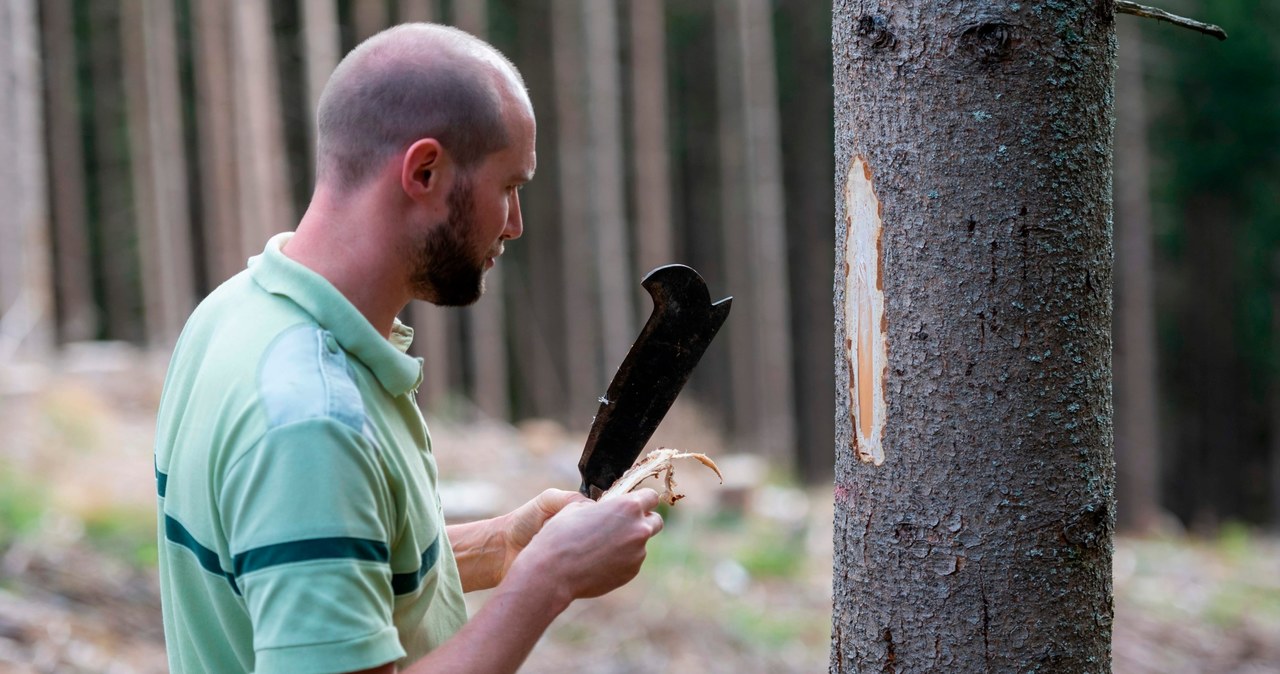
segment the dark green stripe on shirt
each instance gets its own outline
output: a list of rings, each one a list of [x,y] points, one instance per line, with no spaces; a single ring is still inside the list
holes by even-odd
[[[439,557],[441,537],[437,536],[434,542],[423,552],[419,569],[412,572],[393,574],[392,579],[392,587],[394,595],[403,595],[417,590],[425,576],[435,564]]]
[[[217,552],[202,545],[177,520],[165,515],[165,535],[167,539],[190,550],[205,570],[226,579],[237,595],[241,593],[234,578],[251,572],[280,565],[325,559],[351,559],[389,564],[390,554],[387,544],[380,541],[350,537],[318,538],[274,544],[248,550],[233,557],[233,573],[222,570]],[[434,567],[439,557],[441,540],[440,536],[422,553],[419,568],[410,572],[393,574],[391,581],[393,594],[402,595],[417,590],[426,574]],[[162,499],[165,495],[168,475],[155,470],[158,494]]]
[[[190,550],[195,556],[199,563],[206,571],[225,578],[237,595],[241,593],[232,574],[222,570],[217,552],[200,544],[188,530],[180,523],[170,516],[165,515],[165,534],[167,539]]]
[[[274,566],[323,559],[351,559],[387,563],[390,557],[388,547],[384,542],[367,539],[344,537],[301,540],[269,545],[249,550],[233,556],[234,574],[238,576]]]

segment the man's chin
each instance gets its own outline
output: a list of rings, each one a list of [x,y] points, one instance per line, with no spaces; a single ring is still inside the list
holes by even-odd
[[[456,288],[446,292],[435,290],[419,294],[414,298],[437,306],[446,307],[465,307],[476,303],[485,292],[485,285],[483,279],[471,290],[464,290]]]

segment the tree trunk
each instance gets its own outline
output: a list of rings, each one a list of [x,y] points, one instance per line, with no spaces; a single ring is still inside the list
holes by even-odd
[[[5,94],[0,100],[0,165],[0,202],[3,206],[3,217],[0,221],[0,362],[9,361],[18,353],[31,356],[40,356],[52,345],[52,278],[49,261],[48,219],[41,97],[39,25],[35,0],[7,0],[0,8],[0,76],[6,84]]]
[[[620,68],[616,0],[582,0],[585,25],[585,63],[587,87],[588,171],[585,185],[588,196],[588,216],[593,234],[606,376],[612,376],[636,337],[633,288],[638,279],[633,278],[626,214],[623,169]]]
[[[667,87],[664,0],[640,0],[629,3],[630,14],[633,127],[634,181],[636,216],[636,256],[638,271],[642,274],[658,266],[673,262],[675,253],[671,220],[670,157],[667,126]]]
[[[895,3],[891,11],[875,0],[838,0],[833,14],[837,198],[837,438],[834,602],[831,671],[1010,671],[1105,672],[1110,666],[1112,536],[1114,527],[1110,357],[1112,96],[1115,49],[1111,4],[1076,0],[1013,5],[931,0]]]
[[[44,75],[48,123],[47,135],[50,200],[54,237],[58,334],[63,341],[84,341],[98,337],[98,318],[93,296],[88,236],[87,193],[83,138],[80,123],[80,83],[77,76],[77,49],[71,0],[44,0],[40,3],[44,44]]]
[[[231,26],[232,11],[231,0],[195,0],[193,9],[195,52],[194,62],[196,93],[197,150],[199,155],[201,217],[208,286],[215,287],[245,267],[246,253],[251,247],[243,241],[237,206],[239,200],[237,175],[234,82],[232,72],[233,52]]]
[[[351,4],[355,38],[357,43],[364,41],[387,27],[389,22],[387,7],[385,0],[352,0]]]
[[[813,35],[830,34],[831,12],[822,3],[795,0],[779,4],[779,52],[790,56],[779,61],[780,113],[787,141],[781,148],[787,199],[786,218],[793,323],[797,464],[800,476],[809,484],[831,483],[834,464],[834,400],[830,393],[834,386],[834,374],[829,366],[831,333],[834,317],[827,293],[833,282],[831,263],[834,247],[834,204],[830,196],[834,187],[833,166],[827,155],[832,146],[831,49],[827,43],[812,39]]]
[[[567,400],[563,346],[565,342],[565,324],[561,276],[564,265],[556,178],[559,174],[559,155],[554,150],[559,136],[555,116],[555,85],[551,50],[546,43],[551,30],[551,8],[548,3],[517,3],[514,18],[517,27],[516,52],[534,109],[538,112],[538,177],[521,191],[521,208],[526,226],[531,233],[509,248],[509,255],[520,265],[507,265],[510,319],[519,331],[519,337],[512,340],[514,364],[520,380],[519,392],[522,405],[517,411],[518,415],[564,420]]]
[[[749,451],[759,451],[759,420],[763,418],[756,374],[759,298],[753,291],[749,236],[744,225],[750,216],[745,195],[749,189],[744,145],[745,127],[742,87],[746,78],[742,72],[741,41],[738,16],[741,10],[737,0],[714,0],[714,31],[716,54],[716,87],[719,163],[720,224],[726,289],[734,297],[733,322],[725,331],[731,383],[729,425],[736,444]]]
[[[463,310],[470,344],[470,369],[473,374],[473,398],[478,407],[489,416],[505,421],[510,419],[510,392],[508,374],[509,362],[506,339],[505,306],[507,302],[502,263],[487,272],[485,283],[485,297],[479,302]],[[488,39],[488,18],[486,0],[453,0],[454,26],[483,39]]]
[[[745,182],[743,192],[729,196],[747,201],[746,233],[751,286],[743,290],[756,296],[756,320],[750,329],[756,331],[754,367],[757,419],[757,432],[753,438],[763,454],[772,458],[777,466],[791,467],[795,459],[795,414],[793,393],[791,323],[788,284],[788,240],[785,233],[781,151],[772,12],[769,0],[737,0],[742,70],[742,108],[744,112]]]
[[[91,215],[96,224],[99,257],[101,266],[102,308],[106,321],[107,339],[141,342],[143,338],[141,295],[138,273],[137,231],[135,225],[135,208],[131,200],[130,170],[126,126],[120,38],[120,2],[104,0],[88,4],[89,39],[93,113]]]
[[[145,324],[148,344],[162,349],[173,346],[195,302],[185,150],[182,128],[181,96],[177,67],[178,58],[172,0],[123,0],[121,24],[127,98],[129,107],[132,175],[138,223]]]
[[[720,140],[719,90],[714,97],[707,90],[706,82],[719,82],[721,41],[717,21],[716,0],[686,0],[666,5],[672,30],[668,35],[672,68],[669,73],[673,80],[670,90],[672,145],[681,149],[674,154],[676,175],[673,182],[674,213],[680,248],[691,265],[698,269],[711,288],[723,294],[737,294],[737,287],[728,281],[731,269],[725,254],[724,234],[721,227]],[[730,367],[734,328],[729,327],[707,352],[687,385],[688,395],[696,397],[718,426],[733,429],[734,408],[742,392],[735,385]],[[744,323],[744,318],[736,304],[741,298],[740,293],[735,302],[733,324]],[[824,351],[828,350],[830,321],[824,327]],[[831,147],[828,142],[821,150],[825,156]],[[825,257],[829,260],[833,246],[829,246]],[[830,399],[830,386],[822,394]],[[829,114],[822,123],[830,126]],[[831,413],[825,423],[830,427]]]
[[[599,319],[595,277],[595,260],[591,250],[592,226],[588,219],[585,188],[588,178],[586,147],[586,114],[582,11],[581,0],[552,0],[552,53],[555,78],[558,174],[564,264],[562,272],[565,309],[566,313],[564,349],[567,377],[567,422],[571,428],[586,429],[598,404],[597,398],[604,390],[599,359]]]
[[[437,11],[435,0],[398,0],[397,5],[399,22],[403,23],[412,22],[427,22],[436,21]]]
[[[1119,309],[1115,314],[1115,439],[1117,466],[1117,523],[1120,528],[1138,532],[1149,532],[1159,523],[1159,438],[1153,244],[1149,181],[1150,163],[1148,155],[1141,33],[1135,19],[1119,21],[1116,144],[1115,160],[1116,302]]]
[[[303,0],[301,7],[306,83],[308,138],[313,167],[316,136],[316,114],[319,98],[330,75],[340,61],[341,51],[338,10],[335,0]]]
[[[1229,195],[1203,192],[1189,196],[1185,201],[1186,249],[1194,252],[1194,262],[1185,265],[1186,291],[1179,318],[1184,342],[1181,363],[1185,384],[1179,391],[1183,413],[1172,470],[1177,501],[1170,504],[1180,518],[1205,534],[1212,534],[1224,520],[1245,516],[1250,484],[1241,482],[1237,470],[1223,470],[1222,466],[1247,466],[1250,449],[1246,442],[1248,417],[1241,393],[1244,366],[1238,350],[1238,299],[1243,284],[1237,272],[1240,219]]]
[[[1280,533],[1280,374],[1275,371],[1273,361],[1273,369],[1268,380],[1269,384],[1269,471],[1268,486],[1270,491],[1269,510],[1272,531]],[[1270,294],[1271,314],[1271,341],[1273,354],[1280,354],[1280,252],[1273,252],[1271,259],[1271,290]]]
[[[259,253],[270,235],[295,228],[296,220],[289,188],[275,52],[273,47],[271,17],[267,4],[254,2],[233,2],[231,6],[233,21],[233,49],[235,93],[238,114],[235,126],[240,225],[243,257]]]

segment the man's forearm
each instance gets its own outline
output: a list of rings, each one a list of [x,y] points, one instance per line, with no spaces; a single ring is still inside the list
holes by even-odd
[[[565,588],[546,583],[536,567],[515,567],[497,588],[481,610],[455,635],[439,648],[404,670],[404,674],[429,674],[441,672],[454,672],[470,674],[505,674],[517,671],[542,634],[560,613],[571,603],[573,598]]]
[[[464,593],[492,588],[501,583],[507,548],[503,536],[504,526],[503,517],[447,526],[447,535],[455,556]]]

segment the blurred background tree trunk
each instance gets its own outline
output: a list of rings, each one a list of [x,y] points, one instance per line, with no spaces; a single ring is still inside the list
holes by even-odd
[[[174,346],[195,301],[190,212],[187,185],[187,165],[183,135],[174,7],[172,0],[124,0],[122,4],[122,37],[130,133],[132,174],[138,225],[147,343],[160,349]]]
[[[464,342],[469,348],[470,364],[473,380],[473,398],[478,407],[486,414],[497,419],[507,419],[510,415],[509,359],[507,350],[505,309],[508,295],[504,278],[503,264],[498,264],[487,273],[485,281],[485,297],[479,302],[463,310],[468,337]],[[453,0],[454,25],[483,39],[489,39],[487,6],[485,0]]]
[[[581,0],[552,0],[551,48],[555,75],[557,152],[563,255],[563,281],[566,338],[564,342],[568,400],[566,415],[570,425],[586,428],[598,404],[597,397],[603,393],[600,359],[601,340],[599,291],[596,280],[593,224],[588,216],[588,188],[589,182],[586,88],[583,10]]]
[[[233,68],[232,8],[229,0],[194,0],[192,14],[194,19],[196,108],[198,169],[201,180],[201,213],[208,288],[215,287],[245,267],[246,254],[253,248],[252,242],[244,241],[239,209],[239,186],[235,129],[237,114]]]
[[[72,0],[43,0],[40,4],[44,53],[45,104],[47,112],[46,137],[48,152],[48,182],[53,232],[57,334],[60,340],[73,342],[95,339],[99,331],[97,307],[93,299],[91,253],[88,240],[87,189],[83,135],[81,131],[81,100]]]
[[[40,49],[40,32],[36,2],[32,0],[10,0],[0,6],[0,79],[8,84],[0,103],[0,178],[0,202],[3,206],[3,218],[0,222],[0,360],[7,360],[18,354],[37,357],[46,354],[54,342],[51,249],[48,235],[49,215],[46,199],[46,156],[43,144],[44,126]]]
[[[601,338],[605,378],[597,383],[597,395],[603,394],[607,381],[621,363],[636,336],[635,282],[629,253],[631,249],[625,200],[621,95],[621,72],[618,31],[618,12],[615,0],[582,0],[584,27],[584,46],[586,91],[590,104],[586,106],[587,138],[587,219],[591,224],[601,329]]]
[[[1118,79],[1116,87],[1115,210],[1115,295],[1114,344],[1115,446],[1117,466],[1117,525],[1132,532],[1150,532],[1159,524],[1160,428],[1158,417],[1157,354],[1154,281],[1153,233],[1151,221],[1148,148],[1142,34],[1136,17],[1118,19]]]
[[[116,0],[87,3],[92,101],[92,149],[90,153],[91,191],[90,212],[97,225],[94,246],[99,252],[100,281],[106,326],[105,338],[140,343],[144,337],[138,253],[138,238],[132,192],[120,38],[120,3]]]

